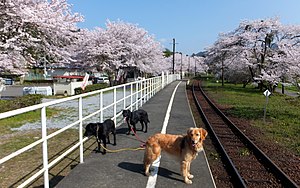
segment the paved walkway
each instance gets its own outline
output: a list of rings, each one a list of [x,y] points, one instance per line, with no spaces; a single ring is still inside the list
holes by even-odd
[[[299,92],[292,91],[286,90],[284,91],[285,95],[293,97],[298,97],[299,95],[300,97]],[[276,88],[275,91],[282,94],[282,89],[278,88]]]
[[[144,176],[143,169],[143,150],[138,151],[124,151],[117,153],[108,153],[105,155],[98,153],[93,153],[88,157],[84,159],[84,163],[77,166],[56,186],[57,188],[106,187],[139,187],[147,187],[148,177]],[[142,108],[148,111],[150,122],[148,133],[144,133],[139,131],[137,133],[142,140],[146,140],[151,135],[161,131],[169,103],[173,92],[179,83],[179,86],[176,92],[172,106],[168,125],[166,131],[171,134],[185,134],[188,127],[194,127],[194,123],[185,93],[185,82],[176,81],[169,85],[146,103]],[[184,183],[180,174],[180,164],[171,157],[163,153],[160,163],[159,171],[157,176],[156,187],[200,187],[207,188],[215,187],[204,152],[201,152],[193,162],[191,167],[191,171],[194,177],[192,186]],[[117,129],[117,146],[108,145],[107,147],[112,150],[116,149],[138,147],[141,143],[133,136],[125,134],[126,129],[126,125],[124,124]],[[137,125],[138,130],[141,127]]]

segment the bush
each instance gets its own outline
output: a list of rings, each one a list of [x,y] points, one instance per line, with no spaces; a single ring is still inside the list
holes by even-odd
[[[49,84],[53,84],[53,80],[25,80],[24,83],[26,85],[30,85],[43,84],[47,84],[48,83]]]
[[[42,101],[43,95],[37,94],[33,94],[31,95],[27,95],[10,100],[0,100],[0,107],[1,105],[0,113],[17,109],[22,108],[29,106],[35,105],[36,104],[40,104]]]
[[[81,90],[83,89],[79,87],[80,88],[75,88],[75,93],[76,95],[89,92],[97,90],[103,89],[108,87],[108,84],[104,83],[100,83],[102,84],[95,84],[86,86],[85,90]]]

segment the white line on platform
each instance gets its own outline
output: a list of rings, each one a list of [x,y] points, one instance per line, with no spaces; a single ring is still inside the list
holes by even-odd
[[[160,163],[161,155],[158,159],[153,162],[152,167],[153,171],[149,177],[148,180],[146,188],[154,188],[156,184],[157,178],[158,170]],[[172,107],[173,102],[175,95],[176,92],[178,87],[181,82],[182,81],[180,81],[175,88],[171,97],[167,110],[163,125],[161,132],[161,133],[165,134],[166,132],[166,130],[170,116],[170,114]]]

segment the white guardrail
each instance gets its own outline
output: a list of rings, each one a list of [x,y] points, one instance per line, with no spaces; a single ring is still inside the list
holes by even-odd
[[[0,165],[13,158],[27,151],[40,144],[42,144],[43,163],[43,168],[22,183],[17,187],[24,187],[26,186],[38,178],[43,174],[44,178],[44,187],[49,188],[49,169],[52,167],[66,156],[79,147],[80,163],[83,163],[83,143],[89,138],[83,138],[83,121],[95,116],[99,117],[100,122],[103,122],[105,112],[110,110],[111,112],[105,114],[111,114],[109,118],[113,119],[117,126],[119,126],[122,118],[122,109],[129,109],[133,110],[138,108],[141,106],[165,86],[181,77],[177,74],[171,75],[165,74],[167,75],[162,74],[162,76],[156,77],[107,88],[61,99],[59,99],[44,103],[19,109],[6,112],[0,114],[0,120],[35,110],[41,110],[41,120],[40,118],[41,126],[42,138],[30,144],[25,147],[14,152],[0,160]],[[78,119],[55,132],[51,134],[47,135],[47,123],[46,108],[58,104],[69,102],[69,101],[78,100]],[[69,149],[49,163],[48,160],[48,146],[47,141],[52,138],[75,126],[79,126],[79,141]],[[86,115],[83,115],[83,99],[89,97],[99,95],[99,109]],[[103,99],[103,94],[108,92],[113,96],[113,101],[105,105]]]

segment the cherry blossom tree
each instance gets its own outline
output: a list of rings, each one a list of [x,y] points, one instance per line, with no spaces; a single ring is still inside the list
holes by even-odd
[[[175,62],[175,66],[174,67],[175,73],[179,73],[183,72],[186,73],[190,72],[207,73],[209,67],[208,66],[204,60],[206,60],[202,57],[196,56],[189,56],[180,52],[176,52],[178,53],[175,53],[175,59],[174,57]],[[172,70],[173,57],[171,56],[170,56],[166,58],[165,59],[167,66],[166,68],[171,72]]]
[[[147,31],[133,24],[120,21],[113,22],[108,20],[105,29],[97,28],[91,31],[86,31],[84,39],[85,41],[82,49],[80,53],[86,55],[81,57],[88,57],[84,61],[84,66],[91,67],[106,71],[110,75],[114,74],[119,76],[119,78],[125,78],[127,73],[127,68],[136,68],[141,71],[150,73],[157,72],[157,67],[152,65],[163,62],[163,50],[161,44],[155,40],[153,36],[149,35]]]
[[[272,90],[278,83],[284,81],[295,82],[295,80],[299,79],[299,73],[295,73],[299,70],[299,26],[289,26],[281,24],[278,18],[271,19],[246,21],[241,22],[238,28],[231,32],[220,35],[217,41],[209,50],[208,62],[218,62],[214,67],[224,71],[225,67],[229,79],[246,78],[248,81],[249,75],[253,82],[254,81],[258,82],[262,88],[264,86]],[[212,65],[215,63],[209,63]],[[239,76],[235,75],[238,73]]]
[[[208,56],[206,57],[206,61],[210,67],[211,71],[216,75],[216,77],[222,81],[222,87],[224,84],[224,76],[229,82],[240,83],[244,83],[244,87],[251,81],[251,77],[249,74],[248,68],[250,69],[249,65],[245,62],[245,58],[243,56],[244,48],[240,45],[243,43],[238,36],[234,35],[232,32],[227,34],[221,33],[218,39],[211,47],[207,48],[207,52]]]
[[[75,23],[82,21],[82,17],[78,14],[72,14],[70,7],[66,0],[53,0],[49,1],[45,0],[2,0],[0,3],[1,18],[0,27],[0,35],[1,39],[0,44],[0,72],[4,73],[19,74],[25,74],[29,68],[35,65],[43,60],[49,63],[56,63],[58,64],[70,62],[71,53],[67,46],[72,43],[76,36],[78,29]]]

